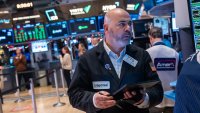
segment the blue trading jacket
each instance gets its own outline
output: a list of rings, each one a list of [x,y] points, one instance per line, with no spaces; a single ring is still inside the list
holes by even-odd
[[[200,111],[200,52],[196,52],[196,53],[190,56],[186,61],[183,66],[178,79],[176,89],[176,95],[174,113],[199,113]]]

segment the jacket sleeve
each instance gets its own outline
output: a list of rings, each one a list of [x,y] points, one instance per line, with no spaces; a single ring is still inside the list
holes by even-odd
[[[91,83],[92,83],[90,78],[89,75],[90,74],[88,68],[88,64],[86,62],[86,57],[85,59],[82,55],[79,60],[76,67],[72,80],[70,86],[68,90],[69,100],[72,106],[76,108],[87,112],[94,113],[95,113],[96,109],[93,104],[93,98],[94,92],[92,92],[92,87]]]
[[[149,107],[152,107],[157,105],[162,102],[163,96],[163,89],[161,83],[161,81],[160,83],[151,88],[146,89],[147,94],[149,95]],[[156,80],[160,81],[159,77],[158,76],[157,71],[156,73],[155,66],[151,64],[153,64],[150,56],[148,53],[148,52],[145,51],[144,57],[144,61],[143,59],[145,65],[144,68],[146,74],[145,74],[147,78],[145,79],[150,80]]]

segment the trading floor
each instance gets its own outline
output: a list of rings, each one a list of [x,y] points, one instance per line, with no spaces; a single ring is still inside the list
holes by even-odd
[[[80,110],[75,109],[71,106],[69,102],[68,97],[62,97],[60,98],[61,102],[67,103],[66,104],[66,105],[59,107],[53,107],[53,103],[54,105],[57,101],[56,93],[55,88],[52,88],[52,86],[48,86],[46,87],[41,87],[35,88],[36,98],[37,107],[38,113],[85,113],[82,111],[78,111]],[[3,113],[34,113],[32,106],[31,96],[29,95],[27,91],[22,91],[21,93],[21,97],[26,100],[25,101],[18,103],[13,102],[17,99],[15,95],[15,93],[7,95],[4,96]],[[62,91],[64,90],[60,89],[60,93],[64,92]]]

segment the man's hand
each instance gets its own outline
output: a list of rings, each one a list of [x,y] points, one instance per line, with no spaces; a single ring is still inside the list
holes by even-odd
[[[20,55],[19,58],[22,59],[22,55]]]
[[[144,90],[145,89],[138,89],[135,91],[126,91],[124,94],[124,99],[128,100],[132,100],[136,102],[132,104],[137,105],[138,105],[142,103],[143,102],[145,98],[145,94],[146,94]]]
[[[108,95],[111,95],[107,92],[105,91],[101,91],[96,93],[95,93],[93,97],[93,103],[96,108],[105,109],[113,106],[117,103],[115,102],[117,101],[113,100],[113,97]]]

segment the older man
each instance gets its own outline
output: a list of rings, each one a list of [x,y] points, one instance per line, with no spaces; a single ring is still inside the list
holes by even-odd
[[[155,105],[159,104],[162,100],[163,94],[163,90],[161,84],[158,84],[153,87],[146,90],[137,91],[125,92],[123,100],[117,101],[112,96],[113,93],[124,85],[130,83],[136,83],[151,80],[159,80],[158,76],[156,72],[152,70],[150,65],[152,62],[149,54],[145,51],[133,45],[129,45],[132,36],[131,29],[131,20],[129,14],[125,10],[118,8],[111,10],[105,15],[104,26],[105,36],[104,41],[100,42],[97,46],[85,53],[79,60],[70,86],[68,91],[70,103],[74,107],[87,112],[88,113],[149,113],[148,108]],[[135,100],[135,103],[129,103],[126,101],[131,99]]]

